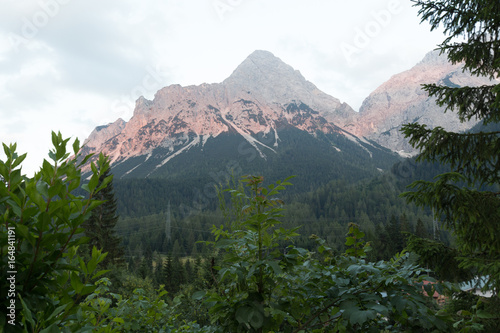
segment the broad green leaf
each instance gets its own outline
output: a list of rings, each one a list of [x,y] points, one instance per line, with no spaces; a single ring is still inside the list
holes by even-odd
[[[76,272],[72,272],[70,276],[71,278],[71,285],[76,292],[79,294],[84,286]]]
[[[476,314],[478,318],[487,319],[497,318],[499,316],[490,313],[486,311],[479,309],[476,312]]]
[[[27,154],[26,153],[22,155],[17,158],[14,162],[11,167],[13,169],[20,165],[23,162],[27,156]]]
[[[249,314],[249,320],[250,324],[254,329],[258,329],[261,328],[264,322],[264,319],[262,314],[258,311],[252,309],[252,310]]]
[[[230,239],[222,239],[215,243],[216,248],[226,248],[231,246],[236,243],[236,240]]]
[[[349,319],[352,324],[356,324],[361,325],[365,324],[368,321],[375,318],[377,316],[376,315],[375,311],[369,310],[357,310],[352,312]]]
[[[35,324],[32,315],[31,311],[26,304],[20,294],[18,294],[18,296],[21,302],[25,319],[33,326],[31,327],[35,327]]]
[[[235,316],[236,320],[240,323],[244,324],[249,322],[249,314],[254,310],[250,307],[241,307],[236,311]]]
[[[194,300],[200,300],[206,295],[206,291],[198,291],[194,293],[193,294],[191,298]]]
[[[345,243],[346,246],[351,246],[355,244],[356,243],[356,239],[352,237],[347,237],[347,239]]]
[[[49,321],[53,318],[57,316],[61,313],[63,312],[63,310],[67,307],[67,303],[56,308],[52,313],[46,320]]]
[[[272,268],[275,275],[278,275],[282,273],[282,270],[278,263],[278,262],[269,260],[271,261],[267,261],[268,265]]]
[[[76,138],[74,142],[72,148],[73,146],[73,151],[75,155],[77,155],[80,149],[80,142],[78,138]]]

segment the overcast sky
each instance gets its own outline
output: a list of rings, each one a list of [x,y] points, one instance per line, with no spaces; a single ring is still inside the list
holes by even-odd
[[[410,68],[417,63],[445,37],[438,31],[430,33],[428,23],[421,23],[409,0],[364,0],[348,1],[326,0],[121,0],[1,0],[0,21],[0,142],[17,142],[19,152],[28,152],[28,159],[23,170],[29,174],[40,166],[50,147],[50,130],[59,131],[66,137],[85,139],[96,126],[112,122],[121,117],[127,121],[132,117],[134,101],[141,95],[151,100],[157,90],[170,84],[193,85],[221,82],[255,49],[267,50],[301,72],[305,78],[325,92],[358,109],[362,102],[375,88],[395,74]]]

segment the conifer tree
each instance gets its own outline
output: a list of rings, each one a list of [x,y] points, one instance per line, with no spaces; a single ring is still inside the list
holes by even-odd
[[[193,281],[195,277],[194,274],[191,259],[188,258],[185,262],[184,266],[185,278],[185,282]]]
[[[144,256],[140,262],[140,265],[138,270],[137,272],[139,276],[143,279],[151,275],[151,271],[149,269],[147,260]]]
[[[86,236],[90,238],[89,245],[90,250],[94,246],[108,253],[102,264],[105,268],[112,264],[117,265],[122,265],[124,261],[123,257],[124,251],[121,245],[121,239],[115,235],[115,227],[119,218],[116,213],[117,205],[114,195],[112,180],[104,189],[99,192],[95,198],[100,201],[104,201],[104,203],[92,211],[91,215],[84,225],[85,232]],[[99,186],[106,177],[110,176],[109,168],[99,179]]]
[[[450,166],[452,171],[437,176],[433,182],[419,181],[412,184],[414,191],[403,194],[407,200],[421,206],[431,206],[436,218],[441,220],[444,226],[452,230],[457,239],[460,256],[460,266],[472,270],[475,274],[489,277],[489,287],[500,289],[500,194],[498,187],[500,180],[500,131],[484,131],[461,133],[446,131],[440,127],[431,129],[422,124],[413,123],[405,125],[403,130],[411,145],[420,150],[419,161],[439,162]],[[444,31],[448,36],[439,47],[452,63],[463,63],[464,70],[469,71],[472,75],[485,76],[492,79],[491,84],[477,87],[462,86],[454,87],[431,84],[423,86],[429,95],[436,98],[438,105],[446,107],[446,111],[456,111],[461,122],[477,119],[484,125],[500,123],[500,85],[494,79],[499,79],[500,67],[500,0],[474,0],[470,1],[454,0],[419,0],[414,2],[423,21],[429,21],[432,31],[443,24]]]
[[[180,257],[184,255],[184,251],[180,245],[178,239],[176,239],[172,248],[172,256],[176,257],[174,256]]]
[[[388,236],[390,252],[390,257],[397,253],[401,252],[403,250],[404,242],[403,236],[401,232],[401,224],[399,220],[393,215],[392,215],[389,222],[386,226]]]
[[[429,237],[427,229],[424,224],[422,220],[419,218],[417,221],[415,232],[415,235],[420,238],[427,238]]]
[[[143,260],[145,261],[146,265],[147,268],[149,272],[153,272],[153,252],[150,245],[148,243]]]
[[[197,245],[196,243],[193,243],[193,248],[192,246],[191,254],[189,254],[193,257],[197,257],[198,256],[198,252]]]
[[[166,260],[163,265],[163,273],[165,288],[168,292],[173,292],[174,287],[173,286],[173,274],[172,255],[168,254]]]
[[[181,285],[185,283],[185,270],[179,258],[179,256],[175,255],[173,255],[172,262],[172,291],[176,294],[179,290]]]
[[[155,261],[154,277],[154,281],[156,286],[158,286],[162,284],[164,284],[164,274],[163,276],[164,270],[163,272],[164,261],[162,257],[159,253],[156,253],[154,263]]]

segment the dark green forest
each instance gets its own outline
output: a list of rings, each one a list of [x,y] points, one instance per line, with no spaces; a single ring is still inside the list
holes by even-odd
[[[283,199],[286,203],[284,226],[291,228],[300,227],[301,236],[295,241],[302,247],[310,249],[315,245],[308,237],[313,234],[322,235],[337,251],[342,251],[345,235],[351,222],[356,223],[375,247],[374,256],[379,259],[388,259],[401,250],[404,238],[403,232],[415,232],[418,223],[428,237],[442,239],[447,245],[451,242],[450,235],[437,225],[439,234],[434,233],[434,220],[429,211],[422,210],[413,205],[409,205],[399,196],[412,181],[419,179],[431,179],[444,170],[437,165],[416,163],[413,158],[396,163],[388,172],[373,179],[354,182],[346,180],[336,180],[305,193],[284,194]],[[199,241],[213,240],[209,229],[214,225],[218,226],[224,223],[224,217],[219,207],[219,203],[214,184],[213,195],[204,197],[201,207],[185,205],[192,199],[193,191],[184,183],[184,193],[174,190],[174,197],[168,186],[161,186],[168,181],[142,180],[115,181],[118,212],[121,218],[115,230],[122,238],[128,257],[136,257],[148,249],[162,255],[190,256],[203,253],[203,247]],[[136,217],[126,215],[133,207],[141,207],[157,213]],[[399,225],[388,234],[391,224],[395,219]],[[171,253],[176,242],[181,252]],[[400,244],[396,247],[386,246],[388,240],[392,240],[389,244]],[[171,224],[167,228],[168,218]]]

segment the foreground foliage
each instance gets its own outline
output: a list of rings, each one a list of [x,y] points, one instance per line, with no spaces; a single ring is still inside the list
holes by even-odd
[[[8,332],[299,332],[353,332],[451,331],[481,328],[478,318],[490,320],[480,299],[464,311],[462,304],[439,312],[429,296],[436,290],[441,294],[452,288],[448,283],[424,285],[424,281],[436,282],[423,272],[409,253],[402,253],[387,261],[370,262],[366,259],[371,246],[363,241],[365,235],[356,224],[350,224],[343,254],[339,254],[316,235],[310,237],[316,244],[316,251],[312,252],[294,245],[298,228],[288,229],[280,227],[284,202],[277,197],[290,185],[289,179],[264,186],[262,177],[248,176],[233,188],[220,192],[221,206],[226,213],[227,226],[214,227],[213,257],[197,263],[204,273],[187,286],[182,286],[177,295],[168,295],[162,286],[156,290],[151,289],[151,277],[130,277],[123,283],[131,292],[115,293],[106,272],[97,270],[106,255],[95,247],[89,260],[80,256],[79,246],[88,242],[81,225],[102,202],[94,198],[112,179],[101,175],[107,174],[108,163],[104,155],[98,158],[88,183],[82,185],[80,165],[89,159],[78,157],[79,145],[77,141],[73,144],[73,159],[66,150],[68,141],[59,134],[53,134],[54,149],[49,155],[53,162],[44,161],[42,169],[32,178],[21,175],[21,165],[24,157],[16,154],[14,145],[4,147],[7,159],[0,162],[1,187],[0,193],[2,272],[16,269],[15,297],[14,324],[6,323],[9,301],[2,303],[1,328]],[[87,192],[86,197],[72,194],[80,186]],[[3,278],[2,291],[10,289],[10,281]],[[453,310],[461,308],[461,314],[452,321]],[[8,230],[15,230],[15,241],[8,238]],[[11,261],[9,251],[16,255]],[[231,198],[226,206],[225,196]]]
[[[243,213],[227,228],[214,228],[213,233],[217,236],[213,246],[224,254],[223,261],[220,266],[214,266],[215,289],[207,293],[203,292],[195,294],[194,298],[203,298],[209,309],[211,321],[224,332],[334,332],[357,331],[367,332],[417,330],[424,331],[428,329],[447,330],[446,322],[428,307],[428,299],[421,294],[423,281],[432,279],[423,275],[421,269],[413,263],[409,254],[403,254],[388,262],[371,263],[365,260],[369,245],[362,241],[364,235],[355,225],[351,225],[346,243],[348,250],[342,255],[335,255],[321,238],[313,236],[318,245],[318,254],[289,244],[298,235],[295,231],[279,228],[282,202],[274,197],[291,184],[287,180],[263,188],[262,177],[249,176],[245,180],[248,190],[241,187],[229,190],[235,211]]]
[[[91,156],[82,157],[78,155],[80,148],[78,140],[73,143],[72,158],[67,149],[68,139],[63,139],[61,134],[52,133],[53,150],[49,152],[50,161],[44,159],[42,168],[31,178],[22,174],[21,165],[27,154],[19,156],[16,152],[16,145],[3,145],[6,159],[0,162],[0,269],[2,276],[0,283],[0,331],[13,332],[81,332],[98,331],[102,332],[143,331],[168,331],[174,328],[175,317],[166,310],[167,306],[160,298],[162,294],[153,297],[145,296],[138,289],[131,299],[124,300],[121,296],[106,294],[106,280],[98,280],[107,271],[98,271],[98,265],[107,256],[94,247],[90,259],[86,262],[79,253],[79,246],[87,242],[88,238],[84,237],[82,225],[96,207],[103,203],[94,197],[111,182],[111,176],[104,177],[109,167],[108,160],[101,154],[91,166],[91,174],[86,183],[82,184],[81,168]],[[86,196],[75,195],[75,190],[81,187],[86,192]],[[190,329],[196,325],[185,324]],[[183,328],[179,323],[176,328]]]
[[[63,139],[61,134],[52,133],[52,141],[54,148],[49,154],[50,160],[44,160],[42,168],[31,178],[22,175],[20,166],[27,154],[17,156],[16,145],[3,146],[6,157],[6,161],[0,161],[0,174],[3,181],[0,184],[0,231],[1,272],[14,271],[15,281],[15,291],[11,297],[2,297],[2,312],[7,308],[6,303],[14,300],[17,317],[8,325],[4,314],[0,318],[0,326],[37,332],[45,328],[49,332],[67,324],[72,329],[78,329],[79,325],[74,319],[80,309],[79,303],[96,289],[92,281],[106,272],[96,270],[98,263],[104,259],[105,255],[94,249],[91,259],[86,263],[77,255],[78,246],[87,240],[78,236],[82,231],[81,225],[100,202],[94,199],[95,194],[105,187],[110,178],[105,179],[101,185],[97,187],[99,176],[109,167],[106,159],[102,155],[97,161],[97,165],[92,165],[92,174],[88,183],[82,187],[89,194],[85,197],[77,196],[71,193],[81,186],[81,172],[80,168],[88,159],[79,160],[78,153],[80,149],[78,139],[73,144],[73,157],[69,159],[70,153],[67,149],[68,139]],[[0,281],[2,294],[9,289],[7,280],[3,277]],[[8,239],[6,230],[14,230],[15,239]],[[7,263],[8,249],[10,255]]]

